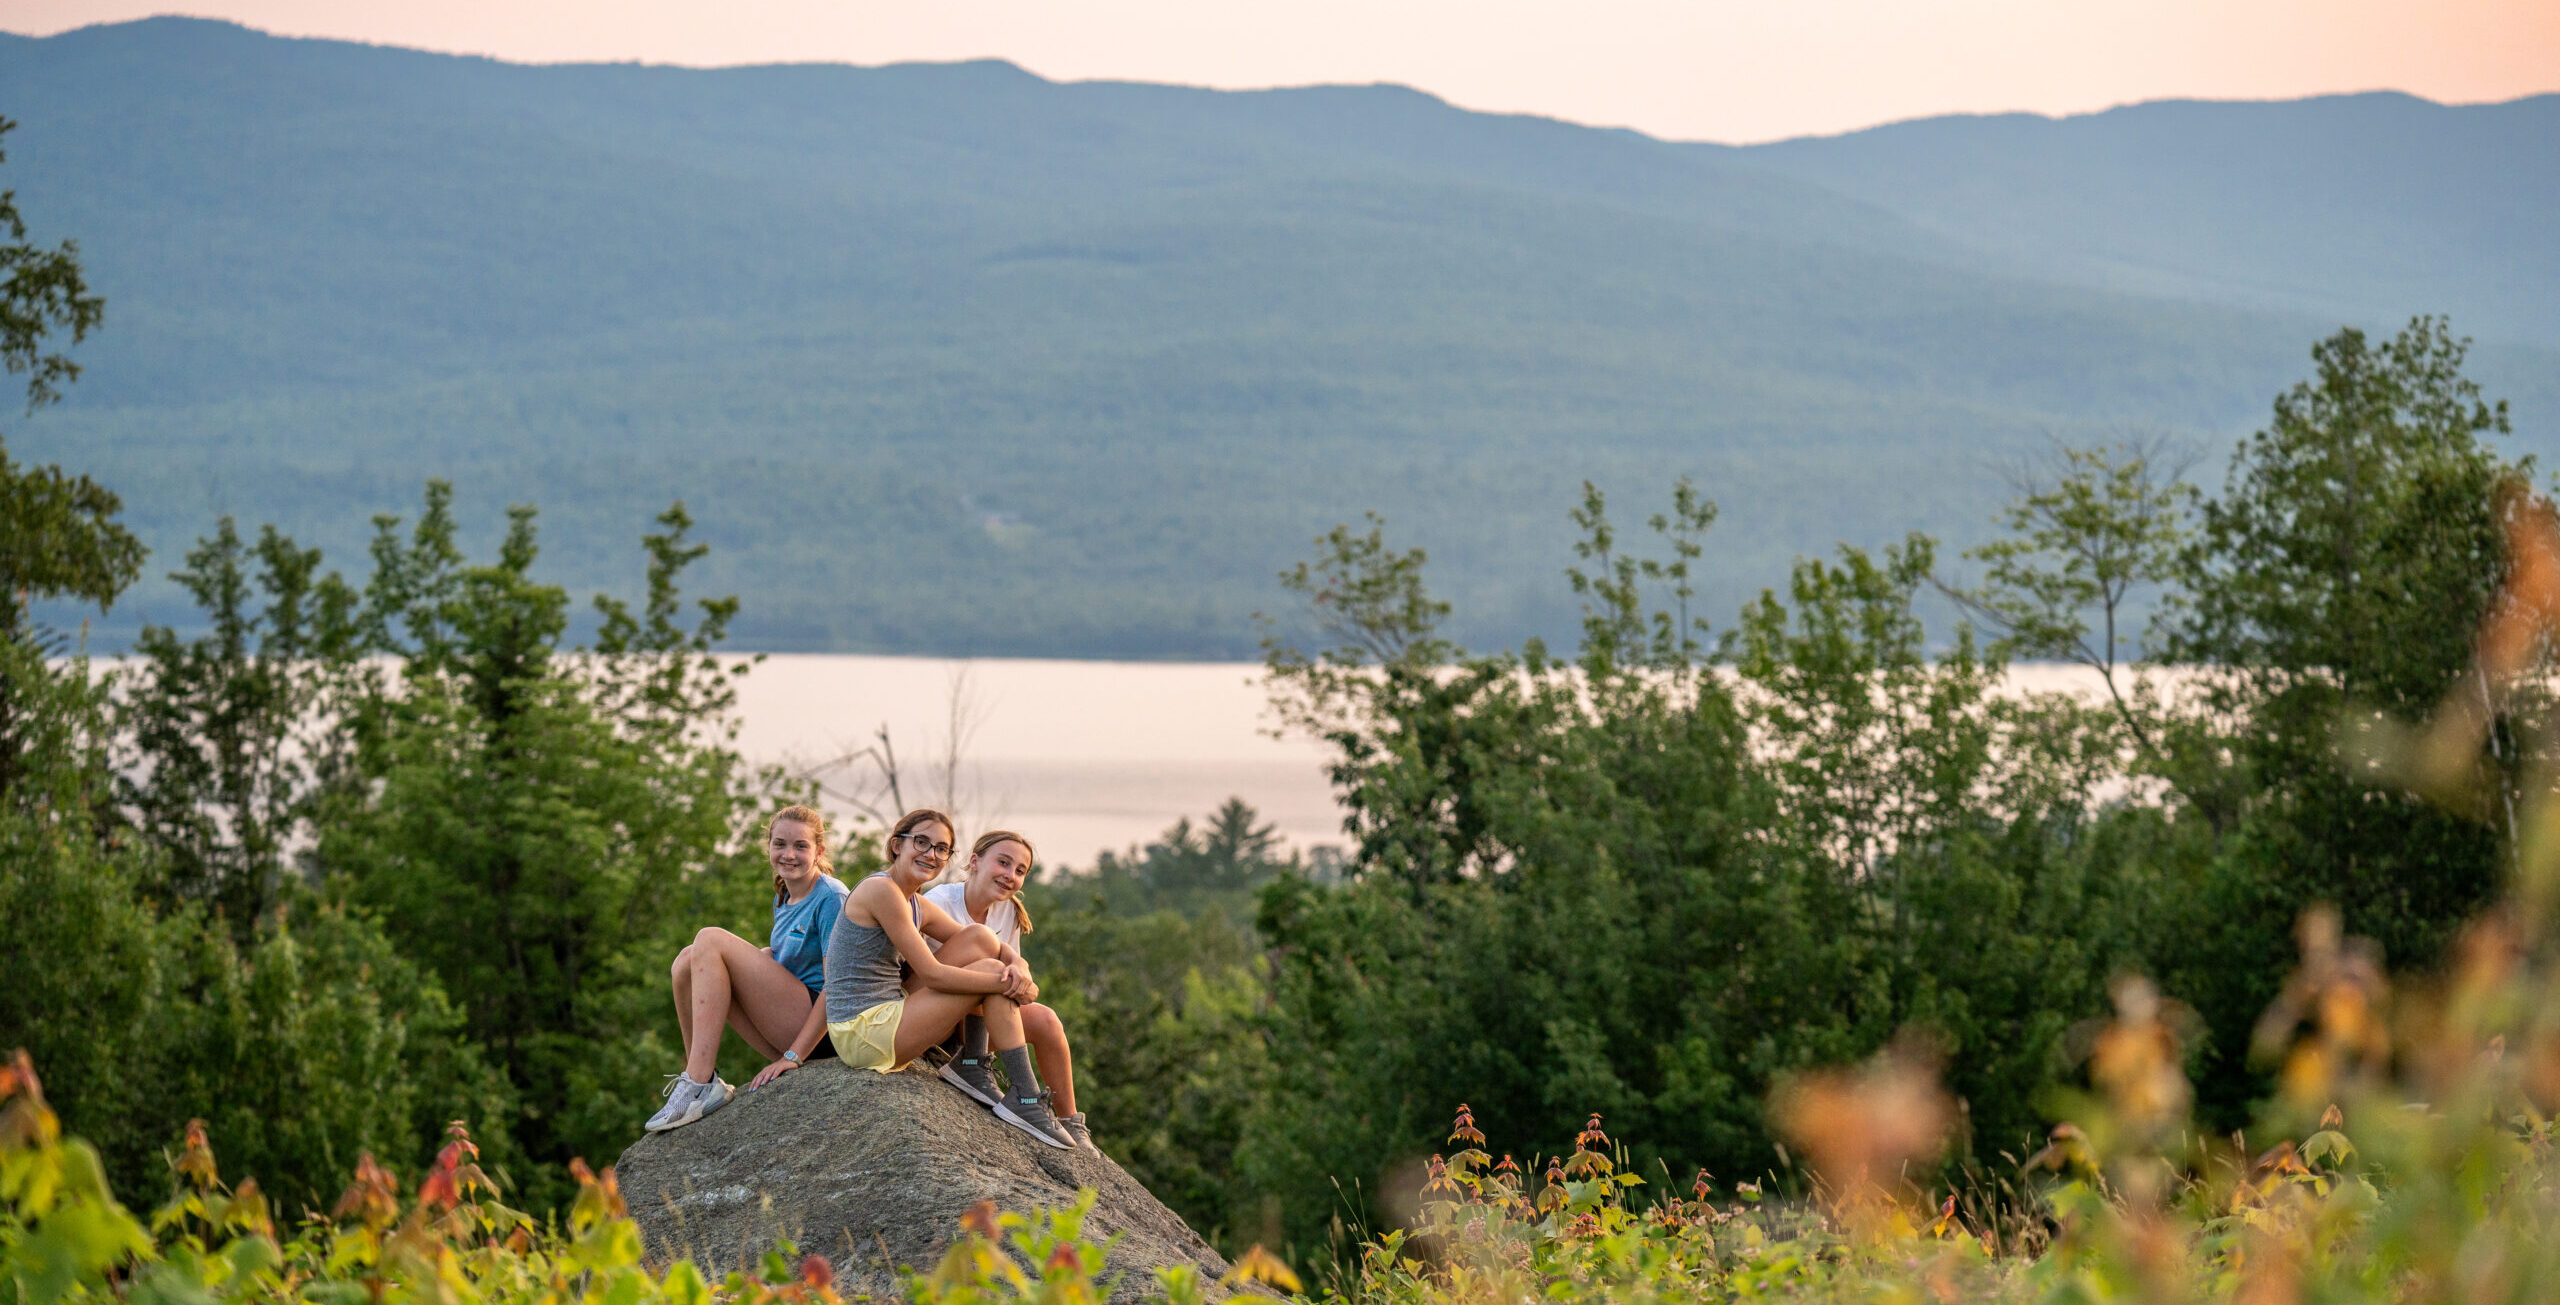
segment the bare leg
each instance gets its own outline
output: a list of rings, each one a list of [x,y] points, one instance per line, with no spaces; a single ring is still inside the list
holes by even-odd
[[[936,953],[945,966],[970,967],[976,960],[1000,956],[1001,941],[983,925],[971,925],[962,929]],[[919,979],[910,984],[911,991],[923,987]]]
[[[907,997],[892,1047],[896,1060],[903,1064],[944,1039],[963,1017],[976,1009],[987,1019],[990,1050],[1001,1051],[1024,1046],[1023,1021],[1017,1004],[999,995],[949,992],[918,986]],[[987,974],[1001,974],[1002,964],[990,956],[966,963],[968,968]]]
[[[689,1049],[691,1041],[691,981],[695,950],[689,945],[680,950],[671,966],[670,980],[680,1031],[680,1045]]]
[[[687,1073],[696,1083],[710,1080],[724,1028],[735,1027],[750,1046],[769,1059],[776,1057],[803,1025],[812,1001],[805,986],[761,948],[723,929],[705,928],[684,952],[691,960],[689,979],[681,985],[688,999],[688,1014],[679,1020],[687,1037]]]
[[[1064,1116],[1076,1113],[1071,1052],[1062,1023],[1051,1009],[1042,1004],[1034,1003],[1019,1007],[1026,1039],[1033,1049],[1042,1082],[1053,1090],[1057,1115]]]

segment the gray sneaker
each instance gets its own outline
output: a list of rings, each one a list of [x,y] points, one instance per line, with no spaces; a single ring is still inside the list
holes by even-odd
[[[1050,1111],[1045,1095],[1024,1096],[1018,1093],[1011,1093],[993,1107],[997,1118],[1020,1129],[1042,1142],[1059,1149],[1074,1149],[1074,1144]]]
[[[649,1132],[668,1131],[694,1122],[725,1105],[732,1095],[731,1087],[715,1075],[710,1083],[696,1084],[681,1073],[673,1076],[665,1092],[667,1102],[643,1126]]]
[[[1079,1111],[1073,1114],[1058,1117],[1057,1121],[1063,1130],[1080,1149],[1099,1152],[1092,1141],[1084,1112]]]
[[[939,1076],[984,1105],[999,1109],[1000,1090],[991,1067],[984,1058],[957,1056],[940,1068]]]
[[[926,1049],[918,1058],[929,1067],[938,1070],[959,1056],[963,1049],[963,1037],[960,1030],[956,1029],[944,1041]]]

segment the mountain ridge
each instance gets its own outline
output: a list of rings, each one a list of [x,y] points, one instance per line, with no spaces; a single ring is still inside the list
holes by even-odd
[[[3,171],[42,238],[77,235],[109,312],[68,404],[7,428],[15,452],[89,470],[123,492],[161,571],[222,512],[279,524],[353,566],[371,513],[413,510],[420,480],[445,475],[483,538],[511,498],[544,507],[547,573],[576,589],[630,590],[649,514],[684,497],[715,547],[702,584],[746,597],[740,643],[777,649],[1141,657],[1250,656],[1256,611],[1286,610],[1271,577],[1325,527],[1382,508],[1399,539],[1429,545],[1461,638],[1477,646],[1572,632],[1567,511],[1589,477],[1639,520],[1682,472],[1725,503],[1703,593],[1712,612],[1782,580],[1789,557],[1929,528],[1961,546],[2004,492],[1992,468],[2045,441],[2160,430],[2207,449],[2254,426],[2321,334],[2439,310],[2483,338],[2478,371],[2519,406],[2519,450],[2551,447],[2560,274],[2533,245],[2465,247],[2311,283],[2321,253],[2374,240],[2366,215],[2273,210],[2156,286],[2127,270],[2158,214],[2075,219],[2070,140],[1953,190],[1861,133],[1845,145],[1707,146],[1529,116],[1477,114],[1407,87],[1242,91],[1046,80],[1010,64],[542,65],[266,35],[206,20],[151,20],[50,38],[0,37],[0,112],[22,121]],[[2200,223],[2259,191],[2215,189],[2174,151],[2147,162]],[[153,579],[99,629],[110,646],[137,620],[189,624],[173,587]],[[2231,260],[2264,261],[2276,293],[2231,293]],[[2384,236],[2440,220],[2415,201],[2387,211]],[[2303,254],[2263,255],[2247,242],[2291,223]],[[2539,202],[2538,174],[2492,196],[2500,214]]]

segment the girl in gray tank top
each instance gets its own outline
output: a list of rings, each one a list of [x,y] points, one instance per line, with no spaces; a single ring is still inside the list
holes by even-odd
[[[861,881],[850,893],[825,953],[822,996],[830,1041],[846,1068],[886,1073],[898,1070],[952,1033],[970,1014],[984,1015],[988,1038],[1011,1079],[998,1100],[988,1095],[993,1079],[982,1085],[945,1078],[994,1110],[999,1120],[1054,1148],[1069,1149],[1075,1144],[1055,1118],[1030,1058],[1020,1009],[1039,995],[1019,954],[981,925],[956,924],[939,906],[927,911],[918,894],[948,863],[956,836],[954,823],[937,811],[919,810],[902,817],[888,839],[888,868]]]
[[[907,968],[886,931],[876,926],[841,921],[831,935],[824,959],[824,999],[828,1024],[850,1021],[881,1003],[904,1000]],[[921,929],[922,916],[920,900],[909,899],[911,920]],[[869,878],[885,878],[885,870]]]

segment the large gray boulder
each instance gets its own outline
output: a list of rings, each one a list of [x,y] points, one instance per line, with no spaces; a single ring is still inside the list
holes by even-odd
[[[1067,1206],[1085,1186],[1099,1193],[1086,1228],[1096,1238],[1118,1234],[1106,1270],[1119,1275],[1113,1301],[1137,1301],[1155,1292],[1152,1268],[1185,1263],[1197,1266],[1215,1300],[1227,1295],[1215,1282],[1229,1267],[1207,1243],[1110,1159],[1092,1151],[1051,1149],[997,1120],[990,1111],[920,1067],[884,1075],[825,1060],[785,1075],[764,1089],[736,1094],[727,1106],[691,1126],[641,1138],[618,1162],[619,1184],[654,1265],[689,1256],[712,1277],[754,1263],[781,1238],[832,1260],[842,1289],[894,1297],[900,1267],[929,1272],[957,1233],[961,1216],[982,1199],[1012,1212]]]

